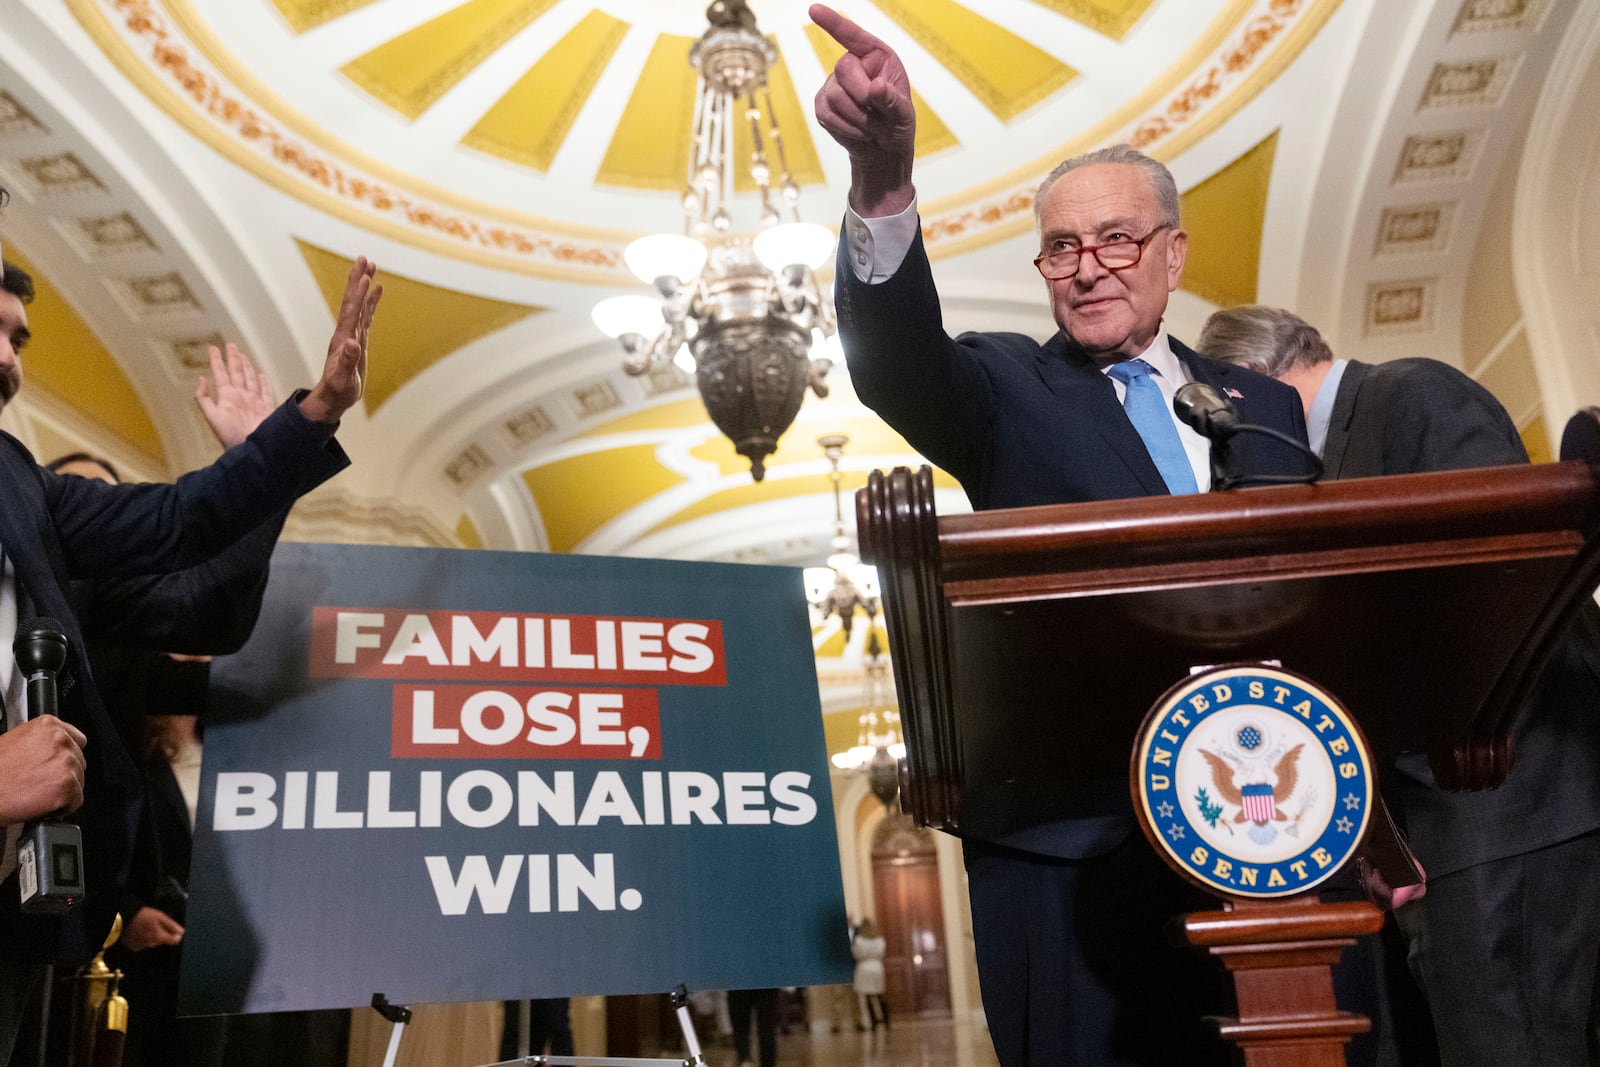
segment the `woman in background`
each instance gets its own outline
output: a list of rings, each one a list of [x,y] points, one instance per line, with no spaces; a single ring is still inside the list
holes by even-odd
[[[881,1023],[886,1030],[889,1026],[888,1008],[884,997],[886,982],[883,960],[886,953],[886,940],[878,934],[874,921],[867,917],[862,923],[852,944],[852,953],[856,961],[854,987],[859,1003],[860,1014],[870,1022],[871,1029],[875,1030]]]

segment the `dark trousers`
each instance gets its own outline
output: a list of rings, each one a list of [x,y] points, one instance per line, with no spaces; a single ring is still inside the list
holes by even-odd
[[[221,1016],[177,1018],[177,992],[180,951],[179,946],[157,946],[135,954],[123,953],[112,964],[125,972],[119,989],[129,1002],[127,1042],[123,1067],[220,1067],[227,1041],[228,1019]],[[59,1010],[71,1011],[71,1001],[57,1006]]]
[[[1478,865],[1428,881],[1426,896],[1399,909],[1395,915],[1409,942],[1409,962],[1431,1006],[1442,1062],[1448,1067],[1573,1067],[1600,1062],[1595,1040],[1600,1014],[1600,908],[1595,899],[1600,865],[1599,830],[1544,849]]]
[[[1198,952],[1172,944],[1167,927],[1177,915],[1218,906],[1169,870],[1137,833],[1108,854],[1084,860],[1059,860],[973,841],[964,844],[982,996],[991,1035],[1001,1067],[1222,1065],[1232,1063],[1227,1050],[1202,1024],[1202,1015],[1233,1013],[1232,990],[1221,967]]]
[[[557,1056],[574,1056],[574,1040],[571,1030],[568,998],[547,998],[530,1000],[528,1046],[530,1056],[544,1053]],[[499,1055],[503,1061],[515,1057],[519,1050],[520,1001],[506,1001],[504,1005],[504,1026]]]
[[[27,1013],[39,1010],[39,993],[44,986],[46,967],[40,964],[25,964],[0,960],[0,1067],[11,1063],[13,1050],[19,1031],[23,1029]],[[34,1048],[23,1050],[16,1061],[20,1064],[31,1064],[32,1060],[22,1056],[36,1057],[38,1051]],[[37,1030],[36,1025],[26,1029]]]
[[[736,1055],[740,1064],[751,1059],[750,1024],[754,1012],[758,1036],[759,1056],[759,1067],[775,1067],[777,1061],[776,1040],[776,1026],[778,999],[778,989],[757,989],[753,990],[732,990],[728,992],[728,1004]]]

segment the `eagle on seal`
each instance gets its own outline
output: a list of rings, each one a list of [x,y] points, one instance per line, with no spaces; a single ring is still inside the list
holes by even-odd
[[[1298,779],[1298,757],[1304,746],[1299,743],[1283,755],[1274,767],[1276,786],[1269,786],[1265,783],[1250,783],[1242,787],[1234,781],[1235,769],[1220,756],[1205,750],[1199,750],[1210,765],[1213,782],[1223,800],[1242,809],[1234,818],[1235,823],[1251,822],[1263,827],[1270,821],[1287,821],[1288,817],[1277,805],[1279,798],[1286,799],[1292,794]]]

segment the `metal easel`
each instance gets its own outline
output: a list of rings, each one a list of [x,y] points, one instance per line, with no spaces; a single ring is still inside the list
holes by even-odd
[[[536,1054],[498,1062],[483,1067],[706,1067],[707,1063],[699,1044],[688,1008],[688,989],[681,984],[669,995],[685,1040],[686,1056],[682,1058],[647,1058],[564,1056]],[[382,994],[373,994],[372,1007],[387,1020],[394,1024],[383,1067],[394,1067],[405,1025],[411,1021],[410,1007],[391,1005]]]

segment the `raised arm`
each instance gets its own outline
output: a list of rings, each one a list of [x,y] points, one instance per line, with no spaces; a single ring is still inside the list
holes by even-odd
[[[208,349],[211,367],[211,379],[202,376],[197,383],[196,400],[209,426],[224,450],[240,443],[270,415],[276,406],[269,384],[237,346],[230,343],[226,347],[226,359],[214,345]]]
[[[368,334],[374,311],[382,294],[382,286],[375,283],[375,265],[362,256],[351,267],[333,335],[330,340],[322,377],[299,403],[301,412],[314,422],[336,425],[346,411],[361,399],[366,375]]]
[[[852,167],[851,206],[865,218],[898,214],[911,204],[915,196],[912,178],[915,132],[915,116],[908,78],[901,60],[889,46],[837,12],[819,3],[810,8],[811,19],[846,50],[814,99],[818,123],[848,152]]]

